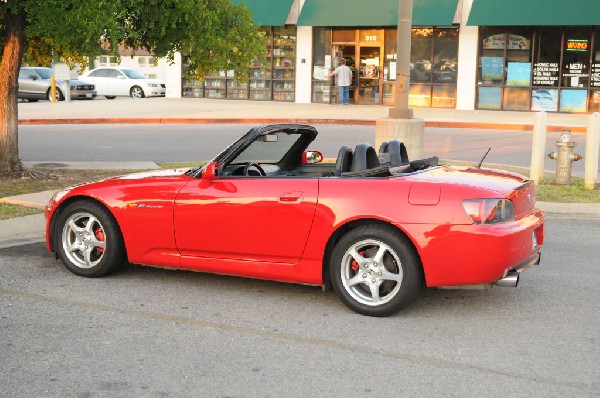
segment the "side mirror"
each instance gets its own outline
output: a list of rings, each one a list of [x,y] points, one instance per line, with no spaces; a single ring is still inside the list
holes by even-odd
[[[211,181],[215,179],[216,179],[216,175],[218,164],[217,162],[210,162],[205,166],[203,172],[202,170],[202,175],[201,180]]]
[[[304,151],[302,155],[302,164],[315,164],[319,163],[323,161],[324,157],[321,152],[317,151]]]
[[[29,78],[30,79],[35,81],[36,79],[37,81],[37,76],[35,75],[30,75]]]

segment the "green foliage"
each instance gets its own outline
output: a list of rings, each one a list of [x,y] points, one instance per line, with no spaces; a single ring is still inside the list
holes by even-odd
[[[234,4],[229,0],[0,0],[0,39],[4,36],[2,21],[7,13],[25,12],[27,25],[26,29],[27,43],[23,59],[33,65],[48,65],[52,59],[63,59],[72,66],[77,62],[84,63],[87,56],[93,57],[103,54],[118,55],[119,44],[135,49],[145,49],[154,53],[156,57],[164,57],[172,62],[175,52],[180,52],[188,64],[188,73],[201,78],[208,72],[219,70],[234,70],[237,76],[246,77],[249,63],[263,54],[266,43],[264,36],[253,23],[250,13],[244,5]]]

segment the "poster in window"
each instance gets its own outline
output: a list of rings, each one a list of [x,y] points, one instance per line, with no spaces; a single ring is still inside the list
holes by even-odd
[[[501,87],[479,87],[478,109],[490,109],[497,110],[501,109]]]
[[[559,62],[539,62],[534,64],[533,71],[533,86],[558,86]]]
[[[532,92],[531,111],[541,111],[556,112],[558,108],[558,89],[533,89]]]
[[[503,34],[496,34],[483,39],[483,43],[482,45],[483,49],[504,49],[505,45],[505,35]]]
[[[508,42],[507,49],[512,50],[529,50],[530,46],[531,40],[525,37],[519,35],[513,34],[509,34],[508,37]]]
[[[313,79],[316,80],[324,80],[328,79],[329,70],[327,67],[315,66],[313,68]]]
[[[560,112],[586,112],[587,96],[587,90],[562,90],[560,96]]]
[[[516,86],[520,87],[529,86],[531,82],[531,63],[527,62],[508,62],[507,69],[507,75],[506,86]]]
[[[503,77],[503,71],[504,57],[481,57],[482,80],[488,82],[501,82]]]

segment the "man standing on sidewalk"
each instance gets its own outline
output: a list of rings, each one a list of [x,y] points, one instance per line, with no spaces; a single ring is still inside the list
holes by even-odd
[[[327,77],[332,77],[337,74],[337,83],[339,92],[338,97],[338,102],[343,105],[349,105],[349,91],[351,83],[352,77],[352,72],[350,68],[346,65],[346,60],[343,58],[339,58],[339,66],[332,72]]]

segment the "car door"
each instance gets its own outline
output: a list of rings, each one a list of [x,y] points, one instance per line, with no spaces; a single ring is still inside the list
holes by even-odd
[[[109,76],[109,83],[111,95],[115,95],[124,96],[129,95],[129,87],[130,83],[126,76],[120,71],[116,69],[110,69]]]
[[[182,256],[290,264],[297,263],[301,258],[313,222],[318,196],[318,178],[252,177],[240,176],[217,178],[211,182],[203,179],[191,181],[177,195],[174,213],[175,235],[178,248]]]
[[[94,84],[96,90],[98,95],[111,95],[108,89],[109,69],[101,68],[103,69],[98,69],[93,71],[86,76],[81,79]]]
[[[44,98],[43,93],[42,95],[37,87],[39,84],[40,77],[32,70],[26,69],[22,69],[19,71],[18,88],[18,98]]]

